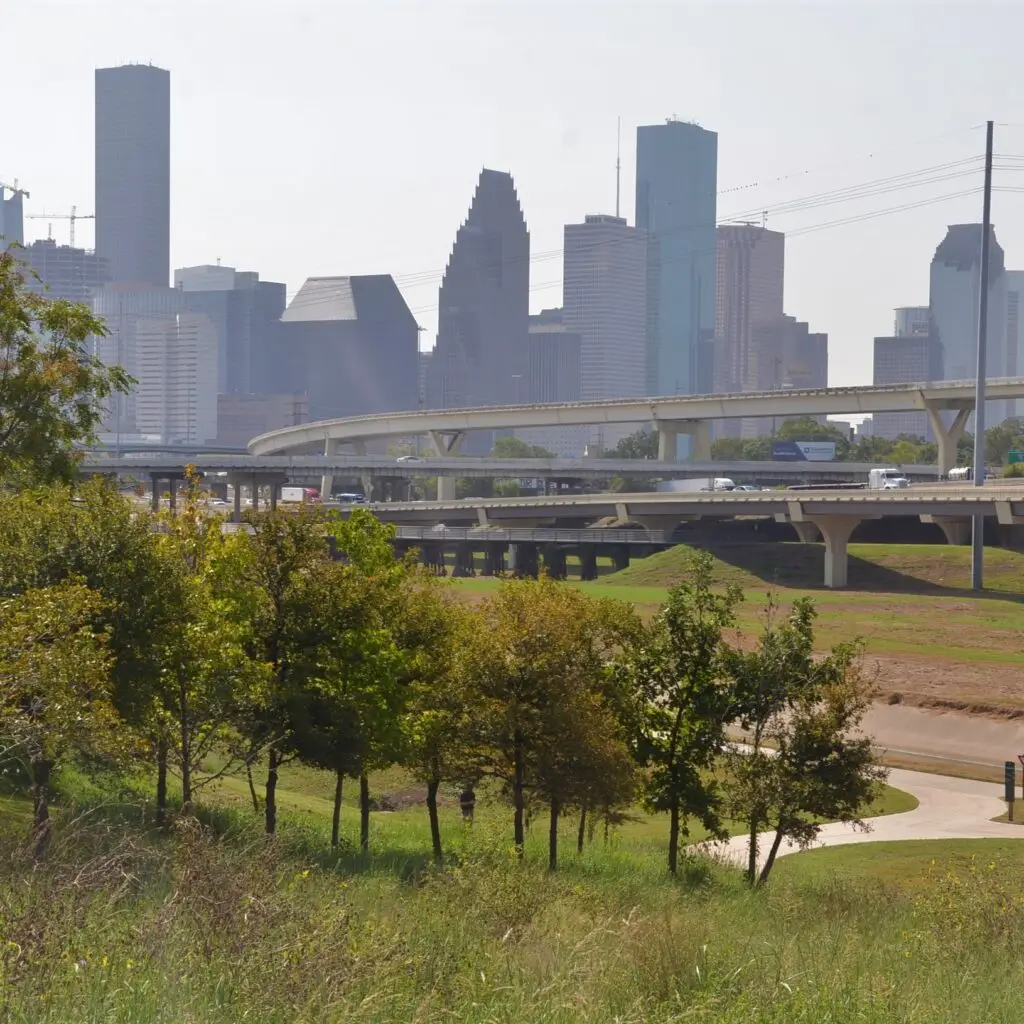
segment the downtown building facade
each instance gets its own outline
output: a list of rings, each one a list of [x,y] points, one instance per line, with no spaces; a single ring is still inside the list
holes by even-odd
[[[419,362],[418,347],[418,325],[390,274],[340,277],[309,277],[284,311],[267,363],[265,378],[258,375],[253,384],[264,394],[302,395],[307,398],[309,419],[316,420],[415,409],[417,404]]]
[[[142,318],[136,323],[136,354],[138,373],[135,401],[135,418],[138,432],[144,436],[159,437],[163,443],[194,444],[216,440],[218,430],[218,398],[216,389],[218,346],[217,332],[210,318],[202,314],[182,312],[174,315],[150,319]]]
[[[892,336],[874,338],[873,382],[876,386],[918,382],[928,383],[943,379],[943,360],[942,345],[932,336],[929,307],[898,307],[894,312],[894,326]],[[898,412],[894,413],[876,413],[873,417],[873,435],[892,440],[903,436],[935,439],[925,412]]]
[[[481,173],[467,216],[458,231],[439,290],[437,341],[429,361],[426,385],[426,407],[437,409],[512,404],[527,372],[530,238],[511,174],[485,168]],[[493,443],[492,431],[480,431],[468,436],[462,450],[478,454],[487,454]]]
[[[641,397],[647,394],[647,312],[646,297],[648,249],[646,234],[615,215],[587,215],[583,223],[566,225],[564,231],[562,331],[579,338],[579,399],[586,401]],[[640,428],[642,424],[626,425],[594,425],[581,432],[574,428],[574,454],[582,454],[584,444],[605,450],[613,448],[621,438]],[[531,340],[542,327],[531,318]]]
[[[60,245],[50,238],[37,240],[17,251],[17,259],[28,267],[34,276],[26,275],[25,283],[29,289],[45,294],[49,298],[90,304],[95,293],[109,282],[110,274],[108,262],[94,252],[70,246]]]
[[[710,393],[713,389],[713,345],[716,311],[716,249],[717,134],[692,123],[670,120],[663,124],[637,128],[636,201],[635,226],[644,232],[648,243],[646,304],[647,394],[659,396]]]
[[[0,185],[0,252],[6,251],[13,244],[24,245],[24,235],[23,196],[21,191],[12,191],[10,197],[6,196],[6,189]]]

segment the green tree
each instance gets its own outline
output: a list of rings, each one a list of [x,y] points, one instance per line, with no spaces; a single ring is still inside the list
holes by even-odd
[[[891,461],[890,456],[895,443],[890,439],[878,436],[862,436],[851,446],[848,457],[849,461],[863,463],[878,463]]]
[[[815,614],[811,600],[797,599],[788,618],[778,626],[776,607],[769,605],[765,628],[755,651],[731,653],[730,669],[734,679],[738,721],[749,734],[749,748],[728,754],[728,804],[730,816],[746,823],[749,844],[746,874],[750,885],[763,885],[769,876],[784,838],[806,848],[820,831],[822,821],[843,821],[865,828],[861,816],[887,773],[878,764],[869,739],[858,729],[871,701],[871,690],[857,671],[858,644],[838,644],[824,657],[815,657],[813,625]],[[759,835],[768,828],[775,830],[769,851],[758,874]]]
[[[1012,417],[985,430],[985,459],[987,465],[1000,466],[1006,464],[1008,456],[1010,450],[1024,447],[1024,418]]]
[[[540,446],[533,445],[513,436],[496,437],[490,455],[494,458],[523,459],[551,459],[558,458],[555,454]]]
[[[743,461],[747,459],[746,442],[741,438],[723,437],[714,441],[711,448],[712,459],[719,461]]]
[[[730,652],[724,633],[734,622],[734,612],[743,595],[735,586],[717,594],[712,588],[712,559],[704,551],[694,557],[685,579],[669,591],[667,603],[620,660],[619,671],[626,688],[636,696],[638,724],[636,742],[638,759],[646,766],[645,801],[650,810],[669,813],[668,867],[671,874],[677,871],[680,833],[687,834],[687,818],[697,817],[712,835],[720,831],[719,803],[716,783],[710,771],[725,741],[725,728],[732,714],[732,691],[727,674]]]
[[[218,576],[216,563],[238,540],[221,538],[221,519],[204,514],[198,476],[190,472],[183,493],[183,507],[177,515],[167,517],[158,536],[163,584],[175,599],[173,628],[162,630],[156,642],[156,697],[148,728],[158,753],[157,816],[162,821],[165,815],[167,770],[172,765],[181,779],[183,807],[190,809],[195,791],[234,769],[240,748],[236,731],[259,705],[263,694],[263,667],[245,657],[248,624],[228,614],[227,598],[213,585]],[[225,751],[230,756],[217,772],[198,776],[197,771],[212,754]]]
[[[105,367],[88,349],[89,338],[105,335],[105,328],[85,305],[62,300],[51,300],[28,289],[25,270],[12,251],[0,252],[0,471],[0,479],[15,476],[23,480],[71,479],[77,462],[75,445],[93,440],[108,398],[128,392],[133,381],[120,367]]]
[[[93,629],[101,596],[78,584],[66,583],[42,589],[32,589],[0,603],[0,730],[12,748],[27,760],[31,771],[34,807],[33,822],[36,859],[44,857],[50,837],[49,795],[53,770],[71,753],[109,753],[119,745],[118,718],[110,701],[109,658],[105,636]]]
[[[641,429],[620,439],[612,451],[606,453],[605,457],[615,459],[658,459],[659,441],[657,432]]]
[[[899,466],[919,464],[921,457],[921,447],[914,441],[908,438],[902,438],[894,444],[887,460]]]
[[[510,797],[514,812],[513,835],[516,854],[521,858],[525,839],[525,813],[528,793],[547,796],[555,831],[563,800],[576,795],[575,782],[568,781],[567,772],[582,774],[592,770],[596,740],[574,768],[556,749],[581,739],[578,733],[566,734],[565,729],[583,730],[583,724],[573,724],[572,706],[579,712],[587,711],[591,725],[600,715],[591,713],[587,701],[601,703],[604,666],[616,632],[606,625],[612,616],[600,617],[589,599],[578,590],[542,577],[537,580],[508,580],[478,608],[481,621],[471,644],[466,646],[466,678],[471,681],[469,735],[476,776],[498,779]],[[600,721],[610,727],[614,720],[605,714]]]

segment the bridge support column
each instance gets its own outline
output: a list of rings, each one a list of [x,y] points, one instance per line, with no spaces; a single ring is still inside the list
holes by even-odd
[[[505,572],[505,544],[492,542],[487,544],[485,550],[483,575],[488,576],[495,576],[500,575]]]
[[[597,560],[597,546],[594,544],[584,544],[579,547],[580,571],[580,579],[583,581],[592,581],[598,579]]]
[[[472,544],[467,542],[461,542],[456,545],[455,552],[455,560],[453,570],[453,576],[459,578],[466,578],[475,576],[475,565],[474,550]]]
[[[329,501],[331,497],[333,486],[333,475],[330,470],[326,470],[322,476],[320,490],[322,500]],[[336,439],[326,438],[324,448],[324,456],[329,457],[337,455],[340,449],[340,443]]]
[[[821,542],[822,538],[821,532],[819,528],[814,522],[805,521],[803,522],[792,522],[790,523],[796,532],[798,538],[801,543],[808,544]]]
[[[549,576],[554,579],[563,580],[567,577],[567,562],[565,549],[554,543],[543,547],[542,552],[544,569]]]
[[[172,514],[176,509],[177,486],[178,482],[176,478],[171,477],[168,479],[169,501],[169,507]]]
[[[241,510],[242,500],[242,487],[240,478],[236,476],[233,480],[233,505],[232,522],[237,524],[242,522]]]
[[[438,476],[437,481],[437,501],[452,501],[456,500],[456,477],[452,476]]]
[[[678,434],[686,434],[692,438],[691,453],[692,460],[702,462],[711,461],[711,441],[710,420],[664,421],[658,420],[655,424],[659,437],[658,459],[662,461],[676,461],[678,457]]]
[[[444,558],[444,545],[438,542],[423,542],[420,549],[420,558],[423,565],[436,575],[446,575],[446,568]]]
[[[513,575],[519,578],[537,578],[539,571],[538,544],[518,542],[509,545],[510,551],[509,564]]]
[[[615,571],[620,571],[629,567],[630,561],[630,550],[628,545],[615,545],[612,549],[611,554]]]
[[[428,435],[437,455],[441,457],[458,455],[465,435],[463,431],[442,432],[438,431],[430,431]]]
[[[825,543],[825,559],[824,582],[825,587],[834,589],[846,587],[848,578],[848,540],[862,519],[851,515],[827,515],[812,517],[810,521],[820,529]]]
[[[151,500],[151,509],[153,513],[158,513],[160,506],[160,485],[163,479],[151,473],[151,487],[152,491]]]
[[[951,424],[947,427],[941,417],[941,409],[937,406],[925,404],[930,424],[936,437],[938,449],[938,474],[944,479],[956,464],[957,446],[963,435],[970,415],[973,410],[973,401],[958,409]]]
[[[948,544],[953,545],[965,545],[971,541],[972,521],[969,517],[938,516],[921,514],[920,518],[921,522],[937,525],[942,531]]]

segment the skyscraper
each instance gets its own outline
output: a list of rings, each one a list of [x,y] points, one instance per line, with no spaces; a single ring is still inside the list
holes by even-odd
[[[873,384],[878,385],[904,383],[929,382],[942,379],[942,346],[930,335],[927,316],[922,320],[920,307],[904,307],[896,310],[894,333],[892,337],[875,337],[874,343]],[[893,439],[902,436],[933,438],[927,414],[923,412],[874,413],[873,420],[873,436]]]
[[[29,288],[44,294],[49,298],[89,303],[95,292],[109,280],[109,271],[106,261],[93,252],[69,246],[59,245],[52,239],[37,239],[33,243],[18,250],[16,256],[19,261],[28,265],[37,277],[26,277],[26,283]]]
[[[168,286],[170,270],[170,72],[150,65],[135,64],[96,70],[95,75],[95,201],[97,254],[108,261],[113,283]]]
[[[281,316],[286,308],[286,287],[284,283],[260,281],[258,273],[238,271],[230,267],[215,264],[175,269],[174,287],[183,293],[185,310],[207,314],[213,322],[219,337],[218,364],[218,390],[220,394],[247,394],[277,387],[267,366],[276,348]]]
[[[717,227],[717,287],[715,329],[715,362],[714,383],[716,392],[729,393],[750,391],[755,388],[758,374],[757,355],[753,342],[755,326],[783,315],[785,240],[784,234],[750,224],[730,224]]]
[[[529,301],[529,235],[512,178],[509,173],[483,169],[466,219],[459,229],[440,288],[437,342],[431,359],[426,402],[430,408],[453,408],[514,403],[517,383],[526,374]],[[490,434],[469,439],[469,451],[490,450]]]
[[[647,393],[646,354],[646,303],[647,241],[644,233],[617,216],[587,215],[583,223],[566,225],[564,233],[563,329],[580,337],[580,397],[584,400],[639,397]],[[610,448],[639,425],[601,425],[591,428],[587,441],[603,448]]]
[[[647,335],[648,390],[651,395],[699,394],[713,390],[712,354],[716,307],[716,222],[717,134],[692,123],[672,119],[661,125],[641,126],[637,132],[636,226],[646,232],[648,240]]]

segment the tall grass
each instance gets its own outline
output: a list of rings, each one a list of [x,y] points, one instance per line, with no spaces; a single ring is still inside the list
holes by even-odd
[[[244,813],[219,812],[214,823],[180,822],[169,836],[93,812],[64,827],[48,864],[33,870],[21,836],[7,832],[0,839],[0,963],[7,1021],[73,1024],[80,1022],[381,1022],[705,1022],[1019,1022],[1022,969],[1017,940],[1024,920],[1020,891],[1024,868],[1019,860],[926,864],[921,884],[905,889],[867,878],[847,879],[789,869],[769,892],[751,893],[727,870],[695,860],[675,883],[646,863],[631,869],[623,850],[595,844],[580,862],[567,856],[564,871],[551,876],[536,858],[519,866],[509,854],[505,829],[475,828],[463,837],[460,855],[441,871],[403,851],[364,858],[348,850],[329,856],[308,824],[287,820],[276,840],[267,841]]]

